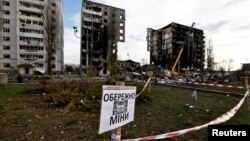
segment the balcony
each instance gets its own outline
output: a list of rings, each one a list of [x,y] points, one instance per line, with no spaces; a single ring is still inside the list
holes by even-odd
[[[42,42],[32,41],[26,42],[28,41],[19,41],[19,44],[22,45],[27,45],[40,46],[44,46],[44,43]]]
[[[46,60],[42,59],[28,58],[20,58],[19,60],[19,64],[32,64],[32,65],[36,63],[42,63]]]
[[[44,34],[32,33],[27,33],[19,32],[20,37],[21,36],[28,37],[41,38],[45,37],[42,35]]]
[[[19,50],[19,53],[22,54],[29,54],[34,55],[32,54],[39,55],[44,55],[44,51],[40,50]]]
[[[20,0],[20,2],[25,2],[39,5],[44,5],[44,1],[36,0]]]
[[[20,19],[28,20],[32,20],[40,22],[43,22],[43,19],[41,17],[29,16],[23,15],[18,16],[20,17]]]
[[[19,10],[26,11],[34,13],[39,13],[40,15],[43,11],[43,9],[41,9],[34,7],[29,7],[22,5],[21,4]]]
[[[92,18],[84,17],[83,20],[89,22],[101,23],[101,19],[97,19],[93,18],[92,20]]]
[[[83,9],[83,12],[86,13],[94,15],[102,16],[102,12],[98,12],[86,9]]]
[[[93,58],[92,61],[95,62],[101,62],[103,60],[99,58]]]
[[[19,26],[20,27],[32,29],[43,30],[44,30],[44,26],[43,26],[36,24],[32,24],[20,23]]]
[[[85,29],[87,29],[91,30],[91,26],[89,26],[83,25],[84,30]]]

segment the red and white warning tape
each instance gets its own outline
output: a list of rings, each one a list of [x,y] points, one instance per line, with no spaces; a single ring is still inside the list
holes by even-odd
[[[210,125],[219,124],[225,122],[234,116],[243,103],[246,98],[249,94],[249,91],[247,91],[244,96],[237,105],[227,112],[219,117],[205,124],[191,128],[181,130],[167,133],[162,134],[158,135],[149,136],[135,139],[127,139],[122,141],[137,141],[150,140],[154,140],[161,139],[170,138],[182,135],[188,133],[192,132],[205,128],[207,128],[209,124]]]
[[[144,86],[144,87],[141,92],[136,95],[136,98],[143,93],[143,92],[149,83],[151,79],[151,77],[149,77],[145,85]]]
[[[244,89],[244,87],[236,85],[229,85],[221,84],[207,83],[203,83],[193,82],[195,83],[191,82],[188,82],[188,84],[200,85],[207,86],[223,87],[230,88],[235,88]],[[180,83],[184,83],[186,82],[182,82]]]

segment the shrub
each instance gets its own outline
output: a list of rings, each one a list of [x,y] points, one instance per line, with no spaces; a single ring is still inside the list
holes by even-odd
[[[50,107],[64,108],[64,113],[67,113],[71,111],[80,110],[86,111],[99,110],[101,105],[102,87],[102,85],[114,85],[115,81],[111,79],[106,80],[108,81],[102,82],[94,82],[87,78],[86,79],[76,80],[67,80],[59,81],[55,83],[51,84],[37,84],[30,88],[26,89],[24,93],[29,94],[42,94],[41,98],[41,102],[43,106]],[[139,97],[138,97],[136,101],[139,102],[144,102],[149,101],[153,98],[149,95],[147,88]],[[137,88],[137,95],[142,90],[145,84],[144,83],[130,82],[126,82],[127,87],[128,86],[136,86]]]

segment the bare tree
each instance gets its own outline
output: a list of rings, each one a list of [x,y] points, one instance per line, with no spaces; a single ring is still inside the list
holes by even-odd
[[[223,68],[225,70],[227,62],[229,62],[225,59],[224,58],[221,62],[221,65]]]
[[[221,63],[217,62],[214,62],[214,70],[218,71],[219,69],[219,64]]]
[[[142,65],[144,65],[148,64],[148,60],[145,58],[143,58],[141,59]]]
[[[228,70],[229,72],[232,68],[232,66],[231,66],[234,61],[232,60],[234,59],[229,59],[228,62]]]
[[[225,74],[225,68],[222,66],[219,67],[219,71],[221,74],[223,78]]]
[[[213,46],[213,42],[212,39],[209,39],[209,41],[207,51],[207,70],[210,72],[212,72],[214,69],[215,62],[214,61]]]
[[[109,65],[110,75],[111,77],[115,77],[117,73],[118,68],[117,67],[117,54],[113,52],[111,52],[109,56]]]
[[[53,61],[53,54],[55,53],[56,45],[56,39],[57,35],[59,32],[58,24],[56,18],[56,13],[55,8],[52,8],[52,4],[51,1],[48,1],[46,6],[44,8],[44,17],[43,15],[44,21],[44,30],[45,32],[44,37],[44,41],[46,52],[46,72],[47,75],[52,75]]]

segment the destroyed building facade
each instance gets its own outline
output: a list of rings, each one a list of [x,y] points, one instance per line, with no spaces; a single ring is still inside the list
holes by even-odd
[[[99,75],[109,75],[110,71],[109,69],[111,60],[117,60],[117,46],[118,42],[125,42],[125,10],[118,8],[86,0],[83,0],[82,4],[81,23],[81,45],[80,68],[82,74],[86,74],[88,68],[93,67],[98,70]]]
[[[181,48],[184,48],[180,58],[179,63],[180,69],[187,69],[197,71],[203,71],[204,66],[205,54],[205,46],[204,35],[203,30],[175,23],[172,23],[162,28],[157,30],[150,28],[147,29],[147,49],[150,53],[150,64],[163,67],[163,68],[171,70],[176,60],[178,55]]]

